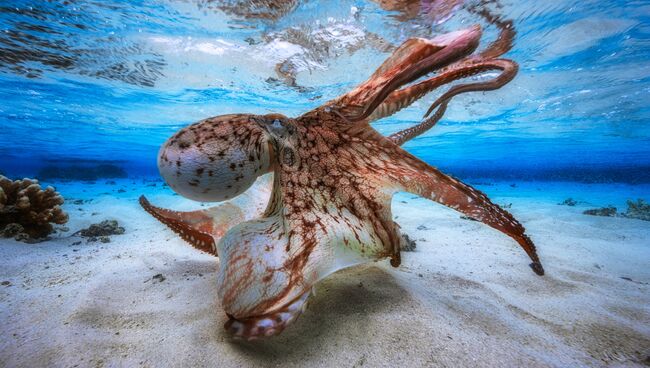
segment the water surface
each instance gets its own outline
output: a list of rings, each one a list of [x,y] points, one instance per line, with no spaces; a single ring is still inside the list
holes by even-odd
[[[178,128],[210,116],[238,112],[262,113],[279,112],[294,117],[347,91],[371,74],[389,53],[387,48],[411,37],[429,37],[479,22],[484,28],[483,47],[496,37],[497,28],[466,9],[475,2],[459,2],[447,15],[384,10],[374,1],[291,1],[265,12],[254,6],[262,1],[147,0],[139,1],[6,1],[0,7],[0,169],[10,174],[33,174],[40,166],[79,160],[115,160],[134,173],[156,174],[155,161],[158,146]],[[427,162],[457,175],[552,180],[650,182],[650,4],[646,1],[561,1],[546,2],[514,1],[486,5],[504,19],[513,19],[517,33],[514,47],[506,56],[521,64],[517,78],[499,91],[465,94],[454,99],[441,123],[429,132],[404,146]],[[399,113],[373,125],[385,135],[417,122],[439,91]],[[287,84],[274,70],[278,64],[288,60],[296,71],[295,85]]]

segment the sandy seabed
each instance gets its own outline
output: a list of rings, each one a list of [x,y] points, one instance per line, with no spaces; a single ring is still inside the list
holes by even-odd
[[[233,340],[221,328],[227,319],[218,302],[215,278],[219,260],[192,248],[142,210],[137,203],[138,194],[145,193],[155,204],[188,210],[193,204],[162,189],[160,183],[121,179],[115,185],[66,183],[56,186],[68,200],[65,207],[70,215],[69,229],[40,244],[25,244],[5,239],[0,240],[0,364],[4,367],[205,367],[277,366],[282,367],[507,367],[650,366],[650,222],[631,219],[585,216],[581,211],[649,193],[648,187],[573,184],[569,193],[567,185],[538,183],[479,185],[499,204],[513,204],[509,210],[522,222],[537,245],[547,275],[538,277],[529,269],[526,254],[508,237],[478,222],[461,219],[456,212],[408,194],[398,195],[393,202],[394,214],[404,233],[417,241],[417,250],[402,254],[402,266],[393,269],[386,260],[340,271],[319,284],[306,312],[280,336],[251,343]],[[105,219],[117,219],[127,233],[111,237],[111,243],[88,242],[72,233]],[[557,205],[570,194],[581,201],[574,207]]]

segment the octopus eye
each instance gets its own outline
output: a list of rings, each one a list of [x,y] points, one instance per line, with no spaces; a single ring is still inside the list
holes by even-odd
[[[272,153],[269,133],[264,129],[249,115],[228,115],[201,121],[179,131],[162,146],[159,153],[158,164],[161,175],[174,191],[188,198],[200,201],[221,201],[230,199],[242,193],[254,183],[257,177],[270,171],[271,167]]]

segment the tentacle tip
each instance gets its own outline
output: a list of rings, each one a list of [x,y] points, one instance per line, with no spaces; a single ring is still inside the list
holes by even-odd
[[[542,276],[545,274],[543,267],[540,262],[534,262],[529,265],[532,269],[537,275]]]

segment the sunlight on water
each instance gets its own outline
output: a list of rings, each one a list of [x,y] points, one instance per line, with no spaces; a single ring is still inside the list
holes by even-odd
[[[264,113],[279,112],[293,117],[345,92],[370,75],[396,45],[411,37],[430,37],[477,23],[484,27],[483,47],[496,37],[497,28],[467,9],[472,2],[427,2],[427,9],[386,1],[284,1],[265,8],[264,2],[180,0],[132,1],[22,1],[4,2],[0,7],[0,169],[29,173],[46,162],[67,159],[121,159],[128,165],[154,174],[156,153],[160,144],[177,129],[205,117],[236,112]],[[468,93],[454,98],[443,120],[434,129],[404,146],[430,163],[455,172],[513,170],[521,173],[554,168],[630,169],[633,174],[647,172],[650,160],[650,27],[650,5],[642,1],[557,1],[549,2],[506,2],[486,5],[504,19],[513,19],[517,34],[514,48],[506,55],[521,64],[517,79],[498,91]],[[434,93],[399,113],[373,125],[386,135],[417,122],[439,93]],[[617,181],[615,170],[610,179]]]

